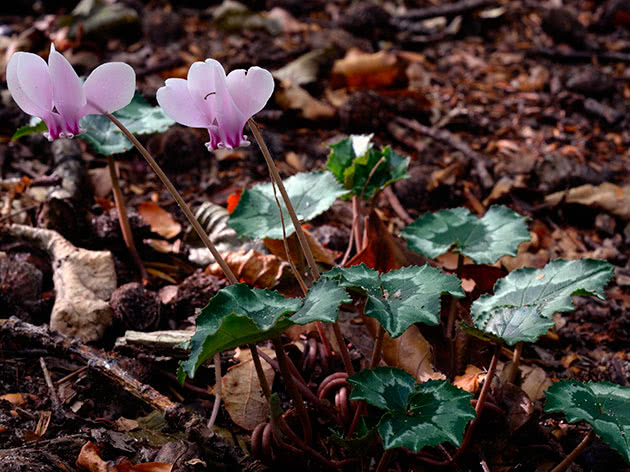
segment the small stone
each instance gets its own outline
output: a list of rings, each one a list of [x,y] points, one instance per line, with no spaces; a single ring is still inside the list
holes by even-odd
[[[616,220],[610,215],[606,213],[601,213],[596,216],[595,221],[595,228],[601,233],[606,236],[611,236],[615,234],[616,224]]]

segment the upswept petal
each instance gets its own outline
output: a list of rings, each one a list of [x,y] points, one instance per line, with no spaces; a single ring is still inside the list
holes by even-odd
[[[223,68],[219,64],[219,67],[213,66],[212,70],[214,77],[215,89],[216,93],[208,98],[213,100],[216,104],[216,118],[220,133],[222,138],[219,147],[234,148],[248,143],[243,136],[243,128],[247,119],[236,106],[227,87],[226,78]]]
[[[86,106],[82,109],[82,114],[94,114],[111,113],[124,107],[130,103],[135,93],[135,73],[132,67],[125,63],[119,62],[112,62],[101,65],[94,69],[83,84],[83,88],[87,102]]]
[[[255,66],[250,68],[247,72],[243,69],[234,70],[227,75],[227,87],[235,103],[244,116],[248,119],[263,109],[273,92],[274,88],[274,81],[271,73],[265,69]]]
[[[45,114],[50,113],[53,107],[52,102],[52,84],[47,64],[41,57],[31,53],[17,52],[11,56],[7,66],[6,77],[8,88],[15,101],[22,110],[28,114],[42,118]]]
[[[48,62],[50,74],[52,81],[53,101],[58,112],[68,124],[78,123],[81,111],[86,103],[86,99],[82,84],[78,76],[71,65],[63,55],[56,51],[52,43]]]
[[[165,81],[165,86],[158,89],[156,98],[159,104],[168,116],[177,122],[185,126],[200,128],[206,128],[212,125],[212,119],[201,111],[198,107],[190,94],[187,81],[183,79],[172,78]]]
[[[207,62],[194,62],[189,70],[187,78],[188,78],[187,85],[189,92],[193,102],[204,115],[209,118],[211,125],[216,118],[216,100],[210,99],[216,95],[216,87],[214,69],[214,65]],[[222,67],[217,63],[223,74],[224,75]]]

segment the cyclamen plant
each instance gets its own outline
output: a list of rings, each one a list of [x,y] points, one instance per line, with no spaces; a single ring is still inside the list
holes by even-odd
[[[213,297],[198,318],[189,359],[181,364],[180,380],[193,376],[206,359],[214,358],[217,382],[217,394],[210,424],[216,419],[220,397],[220,352],[248,343],[264,396],[269,404],[270,422],[257,427],[252,435],[252,453],[266,459],[272,455],[263,449],[276,446],[289,453],[303,453],[332,469],[358,461],[358,457],[348,457],[356,446],[370,452],[378,434],[384,449],[376,470],[382,472],[398,447],[414,453],[417,460],[434,465],[451,465],[464,453],[487,401],[501,346],[534,342],[553,326],[552,314],[573,309],[571,295],[591,295],[604,299],[603,289],[613,273],[609,263],[594,260],[552,261],[544,269],[518,269],[496,283],[493,294],[484,295],[473,302],[468,323],[459,324],[463,330],[492,344],[494,353],[478,399],[442,379],[421,383],[400,368],[378,367],[385,332],[395,339],[416,323],[432,325],[441,324],[441,296],[465,297],[459,278],[428,265],[406,267],[381,273],[367,266],[338,267],[320,274],[288,194],[303,197],[309,175],[283,184],[252,116],[263,108],[273,93],[272,74],[258,67],[228,73],[212,58],[192,65],[187,79],[168,79],[157,95],[158,102],[172,118],[183,125],[209,129],[208,149],[231,148],[250,144],[242,130],[248,122],[269,167],[274,197],[276,185],[281,192],[284,206],[275,198],[281,217],[263,231],[286,237],[283,214],[288,212],[308,262],[313,284],[309,287],[296,270],[305,297],[289,299],[274,291],[251,288],[239,282],[187,206],[150,154],[112,112],[126,106],[133,95],[134,70],[122,63],[103,64],[82,84],[65,58],[51,47],[49,64],[31,53],[15,53],[8,64],[7,79],[13,98],[24,111],[47,122],[49,140],[80,134],[79,120],[86,114],[101,113],[118,126],[160,177],[223,270],[231,285]],[[464,255],[481,262],[494,262],[504,254],[514,254],[519,243],[527,239],[524,219],[504,207],[493,207],[479,220],[461,208],[425,215],[402,231],[412,249],[432,258],[451,249],[460,253],[459,274]],[[333,174],[316,173],[314,178],[334,195],[355,199],[355,221],[361,216],[359,200],[370,199],[392,182],[405,177],[407,161],[386,147],[377,152],[365,138],[333,145],[328,165]],[[549,412],[565,412],[570,422],[585,420],[594,426],[584,443],[596,434],[630,461],[628,388],[606,384],[583,384],[568,382],[551,387],[545,408]],[[279,336],[292,324],[331,323],[346,372],[334,372],[322,381],[315,394],[285,353]],[[360,305],[364,315],[376,319],[380,326],[369,367],[356,374],[336,319],[340,305],[350,303],[351,295],[366,302]],[[301,436],[290,425],[265,376],[255,343],[271,339],[278,361],[266,358],[281,374],[300,420]],[[270,210],[268,189],[249,199],[243,198],[234,214],[241,233],[251,233],[255,224]],[[312,424],[304,399],[338,429],[330,436],[346,449],[346,459],[332,460],[316,449],[327,429]],[[368,403],[380,411],[377,422],[364,421]],[[553,471],[563,471],[585,446],[581,446]],[[445,336],[451,340],[457,313],[452,309]],[[451,454],[444,448],[427,452],[425,448],[451,442],[456,448]],[[323,400],[336,391],[334,406]],[[332,205],[333,198],[310,216]],[[357,237],[357,252],[364,245]],[[325,341],[324,329],[319,329],[321,340]],[[238,220],[238,212],[249,216]],[[435,456],[446,451],[446,459]]]

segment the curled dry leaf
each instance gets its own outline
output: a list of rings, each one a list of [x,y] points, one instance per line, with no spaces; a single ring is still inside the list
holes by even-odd
[[[108,464],[100,456],[100,451],[92,442],[88,441],[82,448],[77,459],[76,463],[79,468],[83,468],[88,470],[91,472],[109,472]]]
[[[391,338],[387,332],[383,340],[383,356],[387,365],[402,368],[415,377],[417,381],[422,382],[433,379],[435,380],[444,379],[444,375],[438,372],[433,369],[433,356],[432,347],[422,335],[417,326],[412,325],[398,338]]]
[[[433,369],[433,354],[432,347],[422,335],[417,326],[411,325],[402,335],[396,338],[391,338],[387,332],[385,332],[382,349],[383,355],[383,359],[388,366],[402,368],[414,377],[417,381],[422,382],[433,379],[437,380],[446,378],[443,374]],[[378,321],[372,317],[362,316],[366,326],[372,335],[374,336],[378,327]]]
[[[556,205],[562,203],[575,203],[597,208],[607,211],[621,218],[626,221],[630,220],[630,186],[619,186],[608,182],[596,186],[589,184],[572,188],[567,191],[557,192],[545,197],[545,203],[552,205]]]
[[[304,118],[315,121],[322,120],[328,120],[335,116],[336,111],[334,107],[322,101],[315,98],[300,86],[290,83],[282,82],[275,95],[276,102],[284,109],[299,111]]]
[[[234,423],[247,430],[253,431],[256,426],[267,418],[269,414],[268,404],[262,392],[253,362],[250,349],[237,349],[236,357],[240,362],[236,365],[231,367],[222,378],[222,386],[224,398],[224,405]],[[275,373],[272,367],[263,360],[262,365],[268,383],[272,386]],[[259,347],[268,357],[275,358],[275,352],[269,348]]]
[[[233,251],[223,253],[223,257],[230,268],[239,280],[253,286],[260,288],[272,288],[284,277],[288,275],[289,265],[274,255],[263,255],[251,249],[247,252]],[[223,272],[218,263],[212,263],[206,270],[207,273],[218,276],[223,276]]]
[[[481,385],[485,379],[487,374],[483,371],[477,367],[473,365],[468,365],[466,369],[464,374],[460,376],[456,376],[453,383],[456,386],[473,394],[475,394],[480,391]]]
[[[332,266],[335,266],[335,261],[341,254],[335,251],[330,250],[324,247],[307,229],[303,228],[304,234],[313,254],[314,259],[318,262]],[[305,269],[305,260],[297,237],[294,232],[287,240],[289,248],[289,254],[299,270]],[[286,260],[287,258],[283,241],[279,240],[266,238],[264,241],[265,245],[271,253],[277,256],[281,259]]]
[[[142,202],[138,205],[138,212],[146,222],[150,224],[151,230],[167,239],[170,239],[178,235],[181,231],[181,225],[174,219],[170,213],[166,211],[156,204],[150,201]]]
[[[377,88],[386,87],[392,85],[402,72],[400,62],[396,56],[390,52],[384,51],[380,51],[376,53],[365,53],[356,49],[350,49],[344,58],[336,61],[334,64],[332,72],[337,78],[336,82],[344,81],[346,85],[352,88]]]

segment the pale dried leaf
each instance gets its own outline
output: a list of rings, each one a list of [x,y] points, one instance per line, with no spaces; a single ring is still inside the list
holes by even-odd
[[[55,231],[20,225],[10,225],[7,232],[14,237],[31,240],[48,253],[51,259],[51,265],[54,269],[53,280],[56,297],[51,316],[50,327],[66,335],[78,337],[86,343],[99,340],[111,323],[113,314],[112,310],[107,301],[117,286],[116,271],[111,253],[107,251],[93,251],[76,247]]]
[[[607,182],[596,186],[589,184],[573,188],[567,191],[557,192],[545,197],[546,204],[556,205],[560,203],[575,203],[597,208],[604,210],[627,221],[630,220],[630,186],[620,186]]]
[[[535,366],[523,366],[520,366],[520,368],[522,378],[521,389],[527,394],[531,401],[535,401],[540,400],[545,397],[545,392],[553,383],[546,373],[541,367]]]
[[[251,431],[268,417],[269,413],[268,404],[262,392],[251,355],[251,351],[247,349],[237,350],[236,357],[240,360],[239,364],[232,366],[222,378],[222,388],[224,400],[224,405],[234,423],[247,430]],[[275,373],[270,365],[262,360],[262,365],[268,384],[272,386]],[[275,359],[275,352],[269,348],[260,347],[258,348],[270,357]]]

